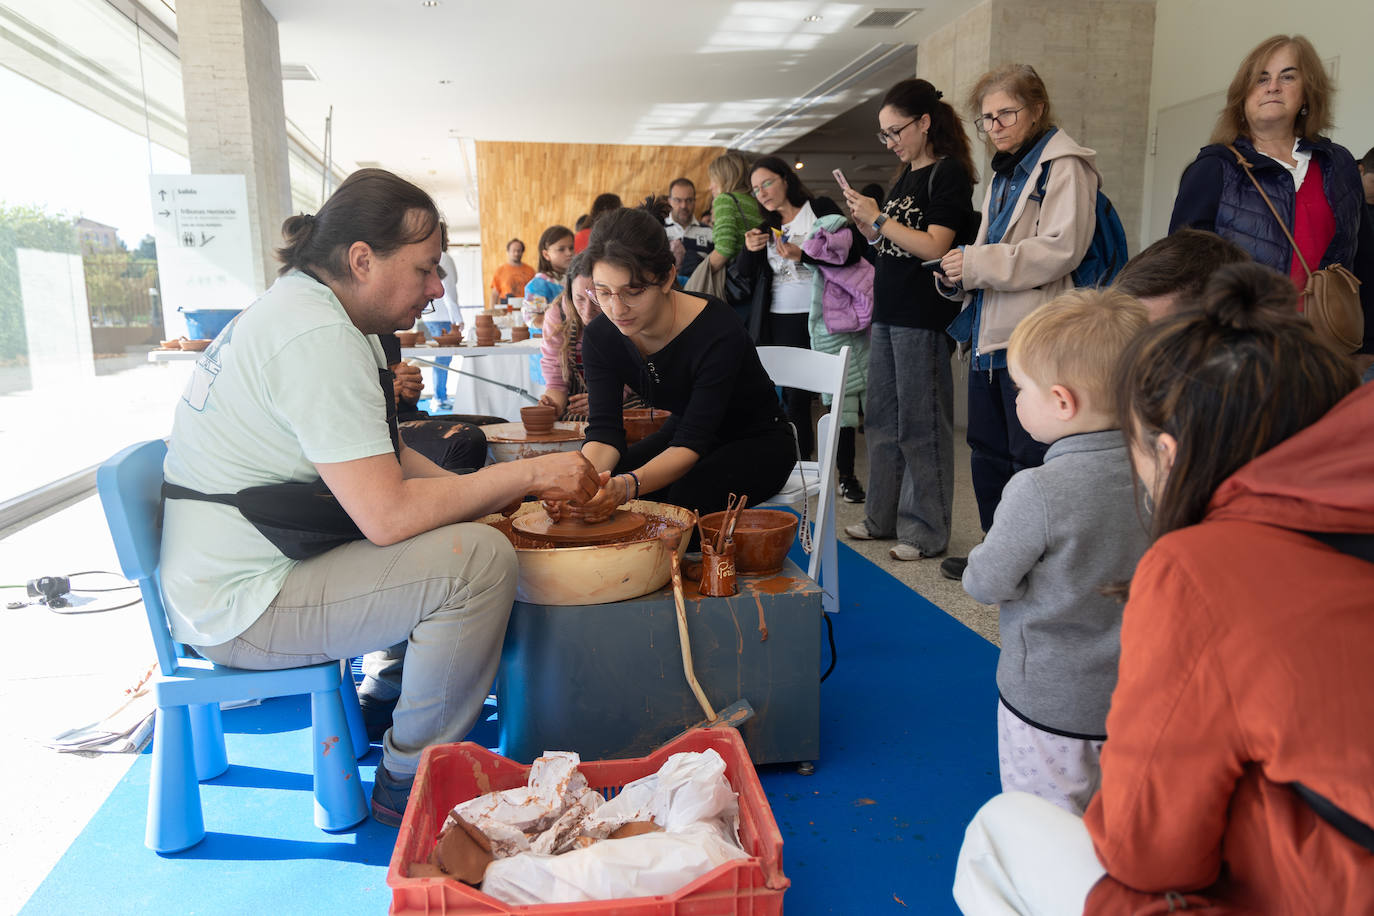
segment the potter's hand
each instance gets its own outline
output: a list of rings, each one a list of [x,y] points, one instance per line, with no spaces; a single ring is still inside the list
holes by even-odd
[[[602,486],[595,496],[583,503],[581,507],[587,521],[597,521],[609,518],[616,508],[629,501],[633,494],[631,479],[626,473],[612,477],[607,474]]]
[[[963,270],[964,254],[962,249],[954,248],[945,254],[941,259],[941,268],[948,285],[957,286],[961,284],[963,277]]]
[[[781,257],[794,262],[801,262],[802,252],[800,247],[789,242],[779,239],[776,243],[776,250]]]
[[[863,195],[851,188],[844,191],[846,203],[855,222],[863,227],[870,227],[877,218],[880,212],[877,202],[873,199]]]
[[[767,245],[769,233],[764,230],[753,228],[746,232],[744,240],[745,246],[749,251],[754,252],[763,250]]]
[[[589,396],[586,392],[574,395],[568,399],[567,406],[567,411],[579,415],[586,415],[589,410]]]
[[[582,502],[589,500],[598,492],[601,484],[600,476],[593,465],[579,451],[553,453],[529,459],[534,467],[534,494],[544,500],[568,500]]]
[[[418,399],[423,390],[423,380],[419,368],[403,362],[393,366],[392,370],[395,376],[393,387],[394,394],[398,401],[402,399]]]
[[[550,406],[554,408],[558,417],[563,416],[570,400],[565,390],[553,389],[547,389],[539,400],[539,404]]]

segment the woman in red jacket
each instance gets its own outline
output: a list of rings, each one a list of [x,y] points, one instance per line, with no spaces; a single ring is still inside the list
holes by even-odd
[[[1121,657],[1101,761],[1103,784],[1081,821],[1031,796],[1007,794],[990,801],[968,827],[955,878],[955,898],[967,913],[1055,912],[1120,913],[1168,911],[1307,913],[1374,912],[1374,858],[1358,828],[1374,823],[1374,732],[1368,725],[1374,706],[1374,565],[1369,559],[1374,536],[1374,385],[1361,387],[1349,361],[1320,345],[1294,308],[1295,289],[1284,277],[1256,264],[1222,267],[1209,284],[1204,308],[1152,325],[1125,354],[1118,374],[1121,421],[1139,475],[1152,504],[1153,545],[1135,570],[1123,619]]]

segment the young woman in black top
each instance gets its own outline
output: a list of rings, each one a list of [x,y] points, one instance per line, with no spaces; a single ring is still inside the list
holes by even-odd
[[[971,200],[974,172],[968,140],[956,112],[927,80],[912,79],[899,82],[888,91],[878,114],[879,138],[906,165],[883,205],[850,189],[844,193],[855,223],[876,249],[873,320],[865,424],[870,479],[865,521],[844,528],[849,537],[858,539],[897,538],[889,553],[894,560],[918,560],[945,552],[950,534],[953,493],[953,382],[950,361],[953,342],[944,331],[959,308],[938,294],[930,271],[921,262],[938,259],[976,228]]]
[[[589,419],[583,453],[600,472],[613,472],[585,510],[594,515],[637,497],[653,499],[706,513],[724,509],[729,493],[745,494],[753,504],[775,495],[784,485],[796,459],[796,444],[770,379],[734,310],[719,300],[674,290],[674,261],[662,223],[644,211],[623,209],[604,215],[594,229],[585,255],[592,261],[592,293],[604,313],[586,325],[583,338],[583,363],[589,398]],[[622,393],[626,384],[650,405],[673,413],[661,430],[627,448],[622,413]]]

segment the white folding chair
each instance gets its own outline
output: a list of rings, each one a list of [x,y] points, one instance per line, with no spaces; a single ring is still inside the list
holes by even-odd
[[[850,347],[844,346],[835,354],[784,346],[759,346],[758,353],[765,369],[776,385],[831,395],[831,409],[818,422],[817,461],[802,460],[797,465],[783,490],[762,504],[766,506],[786,506],[798,509],[807,517],[806,505],[812,493],[818,497],[809,532],[811,547],[808,575],[822,586],[824,611],[834,613],[839,611],[839,583],[834,513],[836,492],[835,467]]]

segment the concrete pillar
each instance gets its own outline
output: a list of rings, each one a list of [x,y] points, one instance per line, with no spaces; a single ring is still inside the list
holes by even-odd
[[[1132,254],[1138,252],[1149,122],[1149,98],[1153,52],[1155,0],[986,0],[920,43],[918,53],[918,74],[943,90],[967,122],[971,115],[965,100],[976,79],[988,69],[1010,63],[1027,63],[1034,67],[1046,83],[1058,125],[1080,143],[1095,150],[1105,193],[1110,197],[1124,225]],[[986,146],[969,127],[975,146],[975,162],[984,167],[989,159]],[[975,205],[980,207],[985,184],[975,189]]]
[[[180,0],[176,8],[191,168],[195,174],[245,174],[253,243],[255,284],[260,291],[270,285],[279,267],[273,251],[281,242],[281,225],[291,209],[290,181],[277,23],[260,0]]]

